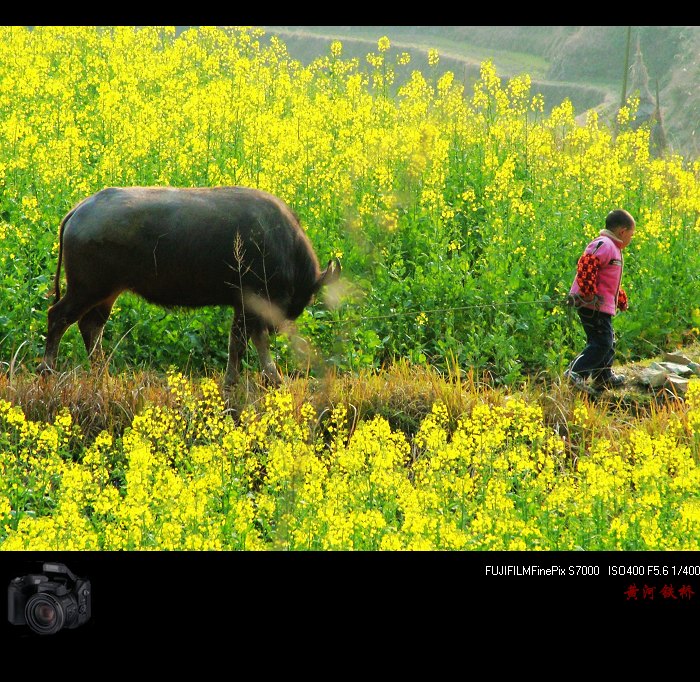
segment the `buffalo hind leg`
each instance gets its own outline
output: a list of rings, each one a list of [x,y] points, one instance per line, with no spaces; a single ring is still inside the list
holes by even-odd
[[[78,324],[91,365],[95,369],[101,370],[105,368],[105,360],[102,348],[102,340],[103,328],[109,317],[115,299],[111,299],[97,305],[83,315],[79,320]]]
[[[41,375],[54,371],[60,341],[68,327],[79,320],[94,304],[83,299],[74,297],[68,293],[48,309],[48,325],[44,357],[37,370]]]

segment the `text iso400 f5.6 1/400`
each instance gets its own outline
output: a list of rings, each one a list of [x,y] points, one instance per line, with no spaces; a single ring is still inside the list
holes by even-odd
[[[629,566],[621,565],[612,565],[608,567],[608,575],[629,576],[700,576],[700,566],[686,565],[673,565],[669,566],[663,565],[633,565]]]

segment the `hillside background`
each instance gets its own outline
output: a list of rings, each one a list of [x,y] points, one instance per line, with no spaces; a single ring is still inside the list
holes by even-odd
[[[700,154],[700,26],[392,26],[262,26],[269,35],[278,35],[287,46],[291,56],[305,64],[328,52],[330,41],[340,39],[343,43],[343,56],[364,58],[368,52],[377,51],[377,39],[385,35],[391,40],[392,51],[408,51],[413,56],[402,77],[416,69],[427,70],[427,51],[433,47],[440,52],[439,71],[450,71],[463,80],[467,90],[478,77],[480,62],[490,58],[502,78],[528,73],[532,79],[532,94],[541,93],[549,110],[568,97],[583,121],[588,109],[597,109],[604,120],[612,121],[621,101],[628,33],[631,27],[626,94],[639,91],[641,101],[639,113],[640,121],[655,114],[657,92],[662,127],[668,150],[694,161]],[[397,67],[397,86],[403,75]]]

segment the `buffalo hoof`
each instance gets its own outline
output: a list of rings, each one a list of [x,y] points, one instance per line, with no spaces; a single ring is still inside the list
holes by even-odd
[[[46,363],[47,362],[42,361],[36,368],[36,372],[40,377],[44,377],[51,374],[55,373],[55,370]]]
[[[273,372],[267,370],[262,372],[263,384],[268,387],[277,388],[281,386],[283,382],[282,377],[276,369],[273,374]]]

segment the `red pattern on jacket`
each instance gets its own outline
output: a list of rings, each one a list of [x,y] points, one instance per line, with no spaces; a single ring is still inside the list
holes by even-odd
[[[579,259],[577,265],[576,281],[578,284],[582,298],[589,299],[597,294],[597,281],[598,271],[601,265],[599,258],[592,254],[584,253]]]

